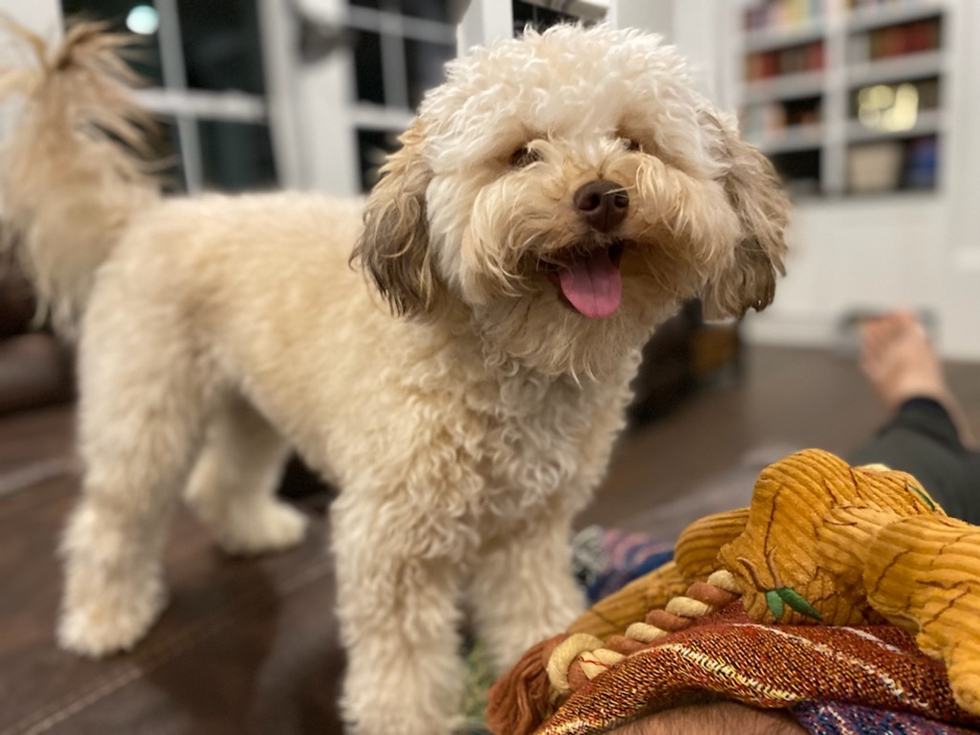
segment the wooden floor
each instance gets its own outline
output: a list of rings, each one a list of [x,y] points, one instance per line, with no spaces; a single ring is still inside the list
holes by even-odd
[[[760,468],[792,451],[812,446],[845,455],[871,436],[887,417],[853,360],[827,351],[758,347],[747,350],[742,379],[697,393],[666,419],[622,438],[596,503],[586,514],[587,521],[653,533],[664,538],[674,538],[687,523],[707,513],[746,505],[751,494],[753,480]],[[980,363],[947,364],[948,380],[972,427],[980,428]]]
[[[251,561],[230,560],[215,553],[204,530],[185,514],[177,518],[165,560],[172,601],[161,621],[133,653],[96,663],[59,652],[53,636],[60,578],[55,554],[58,532],[77,492],[76,466],[71,457],[72,411],[70,406],[0,417],[0,735],[51,733],[265,733],[280,735],[341,732],[335,702],[343,662],[333,615],[334,581],[326,549],[328,496],[308,498],[303,505],[311,518],[312,534],[299,550]],[[747,504],[755,474],[766,463],[798,448],[817,446],[843,454],[868,437],[885,417],[853,362],[822,351],[758,348],[748,349],[742,376],[698,392],[667,417],[622,437],[596,501],[580,520],[673,538],[691,520],[704,514]],[[973,426],[980,427],[980,365],[950,365],[948,377]]]

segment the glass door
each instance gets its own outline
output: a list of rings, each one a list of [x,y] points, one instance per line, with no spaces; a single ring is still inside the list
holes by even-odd
[[[203,190],[235,191],[273,188],[280,183],[271,138],[258,7],[256,0],[209,0],[205,3],[194,0],[62,0],[62,9],[67,20],[75,16],[108,20],[116,29],[134,33],[144,41],[130,58],[149,86],[136,93],[143,104],[159,116],[164,125],[166,139],[160,155],[174,159],[173,188],[194,193]]]

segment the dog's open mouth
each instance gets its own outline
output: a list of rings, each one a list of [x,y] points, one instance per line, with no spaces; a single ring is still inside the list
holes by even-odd
[[[625,243],[619,241],[605,247],[597,247],[562,258],[560,262],[549,264],[547,275],[556,286],[564,300],[574,309],[587,318],[600,319],[608,317],[617,311],[621,302],[622,280],[619,267]]]

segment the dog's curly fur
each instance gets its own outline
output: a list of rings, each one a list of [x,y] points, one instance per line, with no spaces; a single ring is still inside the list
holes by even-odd
[[[58,640],[69,649],[95,657],[130,648],[147,632],[165,604],[160,555],[168,519],[182,493],[227,552],[254,553],[287,547],[302,538],[305,519],[272,494],[289,445],[342,491],[330,510],[343,639],[350,656],[343,698],[345,716],[365,735],[444,735],[451,728],[463,678],[458,651],[459,597],[471,596],[477,628],[501,667],[575,618],[582,600],[570,573],[569,528],[605,470],[645,339],[683,300],[700,296],[709,315],[736,315],[768,305],[782,264],[788,205],[769,164],[694,92],[676,51],[639,32],[564,26],[478,50],[449,65],[447,82],[429,94],[366,204],[297,193],[165,199],[118,143],[138,144],[145,116],[129,101],[113,51],[122,42],[92,26],[78,26],[50,53],[31,35],[41,67],[0,77],[0,92],[21,91],[29,98],[28,117],[8,145],[0,175],[4,210],[42,295],[65,334],[79,334],[79,442],[85,465],[83,495],[63,537],[66,582]],[[598,253],[621,274],[621,300],[608,318],[589,318],[571,304],[560,276]],[[599,180],[617,184],[622,221],[597,227],[573,203],[581,186]],[[352,250],[368,279],[347,267]]]

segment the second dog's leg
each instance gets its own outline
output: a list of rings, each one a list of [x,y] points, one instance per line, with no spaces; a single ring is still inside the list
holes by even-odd
[[[333,543],[337,562],[339,615],[348,661],[343,694],[343,715],[355,735],[449,735],[461,706],[463,670],[459,655],[458,566],[443,558],[429,556],[418,540],[426,535],[425,519],[379,507],[345,508],[343,493],[331,508]]]
[[[288,444],[258,412],[238,397],[229,399],[211,422],[204,447],[191,475],[185,498],[199,517],[209,525],[222,549],[231,554],[251,554],[284,549],[297,543],[302,539],[306,526],[306,518],[301,512],[274,497],[288,451]]]
[[[100,656],[131,648],[147,631],[166,603],[160,556],[170,518],[188,471],[198,439],[203,400],[190,371],[178,371],[175,360],[163,369],[158,355],[132,355],[119,350],[101,352],[88,362],[82,361],[83,378],[79,416],[80,449],[86,466],[81,499],[70,520],[61,545],[65,561],[65,584],[58,635],[61,646],[85,655]]]
[[[479,636],[485,643],[501,673],[514,664],[527,649],[537,642],[562,632],[584,609],[584,595],[573,577],[571,566],[571,517],[548,518],[547,525],[532,525],[518,534],[499,540],[482,554],[470,588]]]

